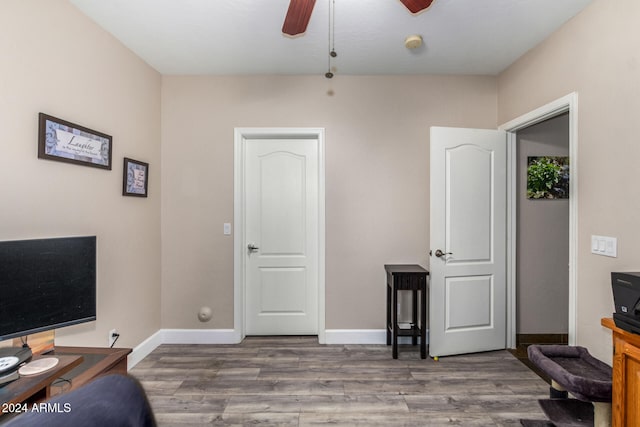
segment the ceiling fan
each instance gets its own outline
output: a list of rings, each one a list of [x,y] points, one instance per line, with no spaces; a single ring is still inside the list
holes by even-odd
[[[305,32],[311,16],[316,0],[290,0],[289,6],[282,29],[282,32],[291,36],[295,36]],[[434,0],[400,0],[407,8],[411,13],[416,14],[429,7]]]

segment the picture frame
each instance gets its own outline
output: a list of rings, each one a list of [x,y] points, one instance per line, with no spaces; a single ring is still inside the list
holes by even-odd
[[[75,164],[110,170],[112,169],[112,162],[113,140],[111,136],[68,121],[51,116],[44,113],[39,113],[38,152],[38,158]]]
[[[148,196],[148,183],[149,163],[144,162],[124,157],[123,178],[123,196],[146,197]]]
[[[569,156],[529,156],[527,159],[527,189],[526,187],[527,198],[531,200],[556,200],[569,198],[570,160]]]

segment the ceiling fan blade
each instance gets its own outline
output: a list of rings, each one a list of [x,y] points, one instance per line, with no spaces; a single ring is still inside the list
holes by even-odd
[[[283,33],[293,36],[304,33],[305,32],[311,16],[316,0],[290,0],[289,6],[282,29]]]
[[[409,10],[412,14],[416,14],[429,7],[434,0],[400,0]]]

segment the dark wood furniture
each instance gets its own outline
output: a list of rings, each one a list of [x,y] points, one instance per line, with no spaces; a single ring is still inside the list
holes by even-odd
[[[60,377],[66,374],[82,363],[82,357],[77,355],[67,355],[63,356],[58,356],[59,360],[58,364],[53,368],[38,375],[28,376],[24,376],[0,388],[0,404],[16,404],[24,402],[34,402],[44,400],[52,396],[51,391],[51,384]],[[33,360],[39,359],[39,356],[34,356]],[[3,415],[0,411],[0,416]]]
[[[640,426],[640,381],[637,380],[640,376],[640,335],[617,328],[612,318],[602,318],[600,324],[612,331],[613,346],[614,350],[613,361],[612,420],[612,427]]]
[[[430,272],[418,265],[385,265],[387,280],[387,345],[392,345],[392,355],[394,359],[398,359],[398,336],[412,336],[412,344],[416,346],[418,337],[420,337],[420,352],[422,360],[426,358],[426,347],[427,277]],[[412,321],[409,328],[400,328],[398,321],[398,291],[412,291]],[[418,307],[418,293],[420,293],[420,303]],[[418,323],[418,311],[421,315]]]
[[[31,376],[24,376],[0,388],[0,404],[12,403],[11,404],[40,402],[67,391],[75,389],[102,375],[110,373],[118,373],[127,374],[127,357],[131,350],[127,348],[106,348],[72,347],[57,346],[54,351],[42,356],[34,356],[34,360],[41,357],[56,356],[60,362],[53,368],[40,374]]]
[[[127,356],[133,351],[129,348],[108,348],[86,347],[75,347],[57,346],[54,351],[49,354],[59,357],[72,355],[81,356],[83,360],[81,364],[69,372],[64,378],[70,380],[70,387],[64,385],[64,382],[51,386],[51,396],[75,389],[102,375],[109,374],[127,374]]]

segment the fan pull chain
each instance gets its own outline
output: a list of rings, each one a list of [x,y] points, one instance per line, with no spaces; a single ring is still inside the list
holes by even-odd
[[[334,75],[331,68],[331,59],[337,56],[335,49],[335,0],[329,0],[329,12],[328,45],[330,49],[328,61],[328,70],[325,74],[325,77],[329,79],[333,78]]]

